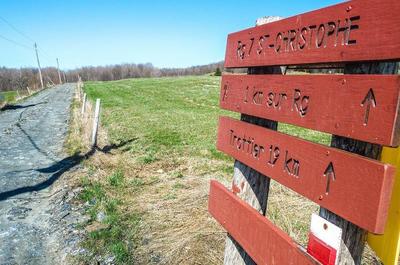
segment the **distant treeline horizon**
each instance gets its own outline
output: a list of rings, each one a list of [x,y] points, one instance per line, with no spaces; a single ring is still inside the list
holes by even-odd
[[[62,82],[74,82],[78,81],[78,77],[81,77],[82,81],[111,81],[130,78],[153,77],[183,76],[190,75],[202,75],[215,72],[217,68],[223,70],[224,61],[219,62],[183,68],[157,68],[150,63],[138,64],[121,64],[102,66],[87,66],[71,70],[61,72]],[[19,68],[12,68],[0,67],[0,91],[21,90],[29,88],[34,90],[40,88],[39,72],[37,68],[29,67]],[[59,80],[57,68],[53,67],[42,68],[43,82],[47,85],[59,84]]]

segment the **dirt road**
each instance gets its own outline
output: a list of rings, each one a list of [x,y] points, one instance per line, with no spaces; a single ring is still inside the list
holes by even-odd
[[[63,144],[67,134],[70,110],[75,84],[65,84],[44,91],[0,113],[0,264],[60,264],[67,251],[74,243],[74,222],[78,219],[67,199],[73,195],[67,188],[59,185],[55,188],[55,184],[60,182],[64,172],[69,171],[74,164],[63,152]]]

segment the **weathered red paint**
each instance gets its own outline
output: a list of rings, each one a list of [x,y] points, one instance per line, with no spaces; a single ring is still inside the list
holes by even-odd
[[[241,190],[237,185],[234,184],[236,183],[232,183],[232,192],[235,194],[239,193]]]
[[[221,108],[263,118],[291,124],[346,137],[383,145],[395,146],[399,144],[400,136],[396,133],[400,131],[398,118],[399,101],[400,77],[395,75],[251,75],[223,75],[221,85],[220,104]]]
[[[384,60],[400,59],[400,32],[397,27],[400,23],[400,1],[396,0],[354,0],[300,15],[233,33],[228,36],[225,63],[225,67],[242,67],[303,64],[337,62]]]
[[[392,166],[354,154],[307,141],[247,123],[225,117],[221,117],[219,122],[217,148],[245,164],[288,187],[296,192],[326,208],[357,225],[371,232],[379,234],[383,233],[393,184],[395,170]]]
[[[301,249],[302,248],[286,234],[265,217],[248,205],[218,182],[211,180],[210,187],[208,209],[211,214],[237,242],[241,245],[257,264],[291,264],[295,265],[316,264],[320,264],[318,262]]]

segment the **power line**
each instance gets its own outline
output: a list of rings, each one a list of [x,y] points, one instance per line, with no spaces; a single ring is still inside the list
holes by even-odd
[[[4,22],[15,31],[28,40],[33,42],[33,43],[36,41],[34,40],[20,30],[18,29],[7,20],[4,17],[0,16],[0,19]]]
[[[5,17],[0,16],[0,20],[1,20],[5,23],[16,32],[25,38],[33,43],[37,43],[36,41],[20,30],[10,22],[4,18]],[[51,57],[51,56],[41,48],[39,46],[38,49],[46,59],[50,61],[51,63],[54,59],[49,58]],[[3,38],[14,43],[16,43],[16,42],[4,37]],[[20,45],[21,47],[21,43],[16,45]],[[23,46],[27,47],[28,46],[23,45]]]
[[[30,47],[26,45],[13,40],[6,37],[2,35],[0,35],[0,39],[1,38],[7,41],[16,45],[27,49],[32,50],[32,47]]]
[[[43,80],[40,63],[39,60],[38,52],[38,48],[35,40],[34,40],[20,30],[3,17],[1,16],[0,15],[0,19],[16,32],[22,36],[30,42],[34,43],[34,48],[36,55],[38,66],[41,84],[42,90],[44,87]],[[24,44],[18,42],[14,40],[8,38],[2,35],[0,35],[0,39],[1,38],[15,45],[25,48],[32,51],[32,47],[30,47]],[[51,61],[53,60],[46,55],[48,55],[43,49],[39,49],[45,57],[46,57]],[[49,76],[47,76],[50,80],[53,83]],[[57,60],[57,66],[58,64],[58,58]]]
[[[53,56],[51,56],[40,47],[38,47],[38,50],[41,52],[42,56],[43,56],[48,60],[52,62],[55,60],[51,58]]]

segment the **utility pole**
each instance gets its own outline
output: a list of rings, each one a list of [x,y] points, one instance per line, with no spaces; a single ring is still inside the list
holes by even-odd
[[[41,84],[41,88],[44,89],[43,79],[42,76],[40,63],[37,49],[37,45],[35,42],[34,46],[37,60],[39,72],[40,80]]]
[[[56,58],[57,64],[58,74],[59,80],[59,84],[62,84],[62,82],[59,66],[59,60],[60,59]]]

